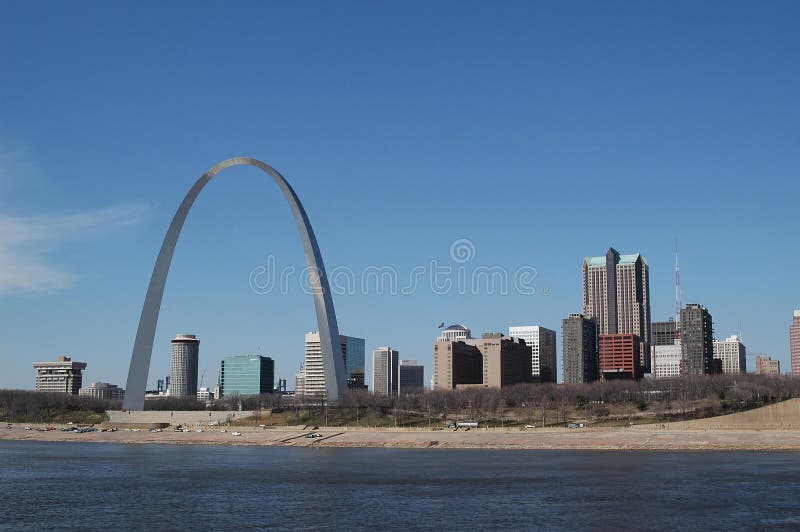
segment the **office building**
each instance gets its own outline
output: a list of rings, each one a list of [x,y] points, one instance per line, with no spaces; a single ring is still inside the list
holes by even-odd
[[[680,339],[676,339],[672,345],[655,345],[651,347],[651,374],[654,379],[678,377],[682,375],[682,352]]]
[[[556,332],[541,326],[514,326],[509,328],[509,336],[522,339],[531,349],[531,374],[535,382],[557,382]]]
[[[171,378],[169,392],[171,397],[196,399],[198,382],[199,346],[199,341],[193,334],[183,334],[175,337],[171,342],[172,347],[171,356]]]
[[[397,396],[399,387],[399,352],[388,347],[380,347],[373,351],[373,393],[377,395],[390,396]]]
[[[669,346],[674,345],[675,341],[678,337],[678,325],[672,317],[668,321],[660,322],[653,322],[651,325],[652,340],[651,345],[656,346]]]
[[[309,397],[324,398],[326,394],[326,389],[319,332],[310,332],[305,335],[304,394]],[[365,387],[364,383],[365,367],[365,339],[340,335],[341,348],[344,359],[344,365],[347,377],[348,387],[356,389]]]
[[[344,356],[348,390],[367,389],[365,382],[365,340],[360,338],[342,336],[342,351]]]
[[[714,363],[713,328],[712,317],[706,308],[697,304],[689,304],[681,310],[680,331],[683,365],[683,375],[705,375],[714,373]]]
[[[199,387],[197,394],[197,400],[201,402],[208,402],[213,401],[215,397],[215,393],[207,387]],[[220,397],[218,394],[216,397]]]
[[[599,379],[599,358],[597,342],[597,322],[593,319],[587,318],[582,314],[570,314],[568,318],[562,319],[562,345],[564,382],[573,384],[593,382]]]
[[[497,388],[531,381],[530,367],[531,349],[521,338],[506,337],[501,333],[484,333],[481,339],[469,339],[462,341],[453,341],[438,339],[434,344],[434,389],[449,389],[472,386],[491,387]]]
[[[713,344],[713,358],[721,360],[721,373],[728,374],[746,373],[746,349],[744,345],[735,334],[722,341],[715,340]]]
[[[73,395],[77,395],[82,386],[82,371],[87,367],[87,363],[72,361],[70,357],[60,356],[56,362],[37,362],[33,363],[33,367],[36,371],[35,390],[39,392],[49,392],[64,393]]]
[[[598,334],[636,334],[640,341],[639,365],[649,373],[651,332],[649,281],[649,269],[646,261],[640,254],[620,255],[614,248],[610,248],[605,256],[584,258],[582,270],[583,314],[588,318],[594,318],[598,321]]]
[[[481,351],[474,345],[468,344],[464,341],[437,340],[434,346],[434,356],[433,389],[455,389],[458,385],[469,384],[481,384],[483,376],[483,357]]]
[[[305,370],[302,366],[298,372],[295,376],[295,396],[305,396]]]
[[[399,395],[421,392],[424,390],[424,367],[415,360],[401,360],[399,367]]]
[[[483,333],[481,340],[467,340],[478,347],[483,357],[483,376],[482,383],[484,387],[498,388],[532,381],[532,376],[530,371],[531,355],[531,349],[522,338],[506,337],[501,333]],[[555,372],[544,374],[551,375]],[[553,369],[555,364],[553,360]]]
[[[624,334],[599,334],[599,351],[601,376],[604,380],[623,379],[639,380],[642,376],[642,369],[639,356],[641,346],[639,336],[631,333]]]
[[[274,362],[272,358],[258,355],[246,355],[244,356],[229,356],[223,358],[220,365],[219,380],[219,397],[229,397],[235,395],[241,395],[245,396],[272,393],[274,386]]]
[[[79,391],[79,395],[83,397],[89,397],[106,400],[122,400],[124,397],[124,390],[120,388],[116,385],[104,382],[94,382],[86,387],[82,387]]]
[[[800,310],[794,310],[793,315],[793,321],[790,327],[790,348],[791,366],[792,376],[800,376]]]
[[[755,373],[761,375],[771,375],[776,376],[781,374],[780,366],[780,362],[765,355],[756,356],[755,365]]]

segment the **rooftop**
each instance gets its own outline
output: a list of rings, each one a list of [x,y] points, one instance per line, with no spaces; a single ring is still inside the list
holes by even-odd
[[[648,264],[644,258],[641,254],[637,253],[635,254],[631,254],[619,255],[620,259],[618,264],[634,264],[640,256],[644,264]],[[589,267],[597,267],[606,265],[606,256],[595,256],[593,257],[586,257],[585,261]]]

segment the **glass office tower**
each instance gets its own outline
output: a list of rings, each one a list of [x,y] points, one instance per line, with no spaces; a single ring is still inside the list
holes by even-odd
[[[220,368],[219,387],[220,396],[245,395],[256,395],[273,392],[274,384],[274,362],[271,358],[258,355],[251,356],[231,356],[223,358]]]

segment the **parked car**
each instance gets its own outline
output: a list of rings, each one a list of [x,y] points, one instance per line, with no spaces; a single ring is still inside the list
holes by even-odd
[[[234,436],[241,436],[242,434],[241,432],[235,431],[231,433]]]

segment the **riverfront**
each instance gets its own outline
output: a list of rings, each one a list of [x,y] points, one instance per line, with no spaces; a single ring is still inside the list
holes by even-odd
[[[202,431],[174,432],[171,428],[160,432],[150,432],[144,429],[76,434],[72,432],[24,430],[22,425],[0,431],[0,440],[27,440],[31,441],[195,445],[242,445],[288,447],[363,448],[501,449],[622,450],[725,450],[800,451],[800,432],[781,430],[740,430],[671,428],[665,425],[624,428],[615,427],[584,429],[555,428],[522,430],[481,429],[466,431],[458,430],[325,428],[312,431],[303,427],[285,427],[269,429],[243,428],[220,429],[208,427]],[[319,438],[306,438],[308,433],[320,434]],[[232,431],[240,432],[241,436],[234,436]]]

